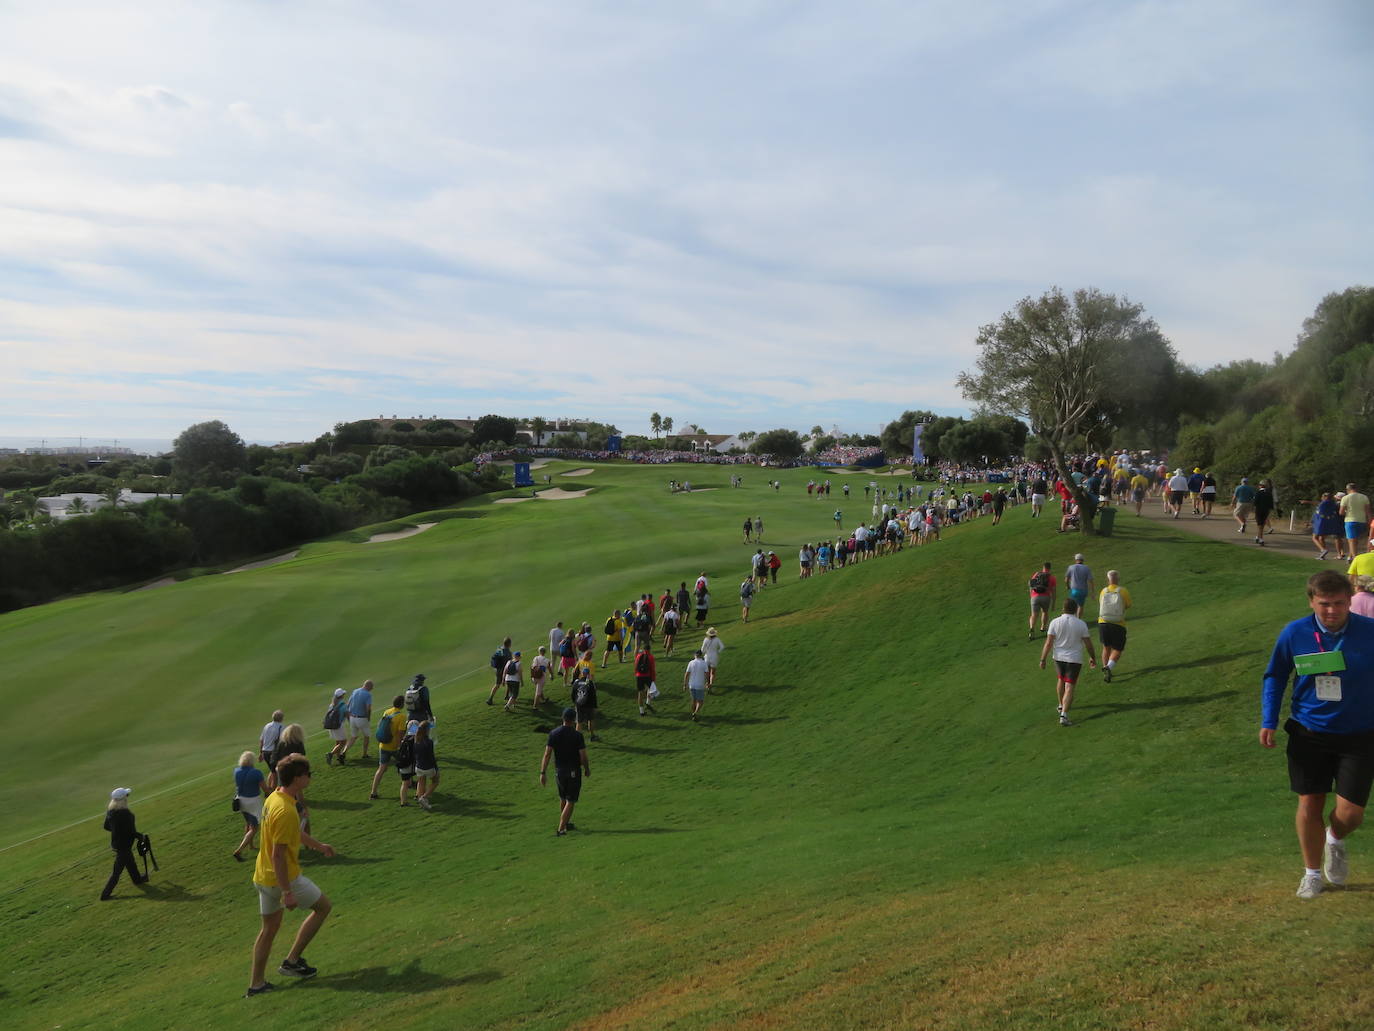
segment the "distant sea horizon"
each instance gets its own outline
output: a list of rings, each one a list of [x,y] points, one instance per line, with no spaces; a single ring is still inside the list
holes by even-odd
[[[84,447],[95,453],[102,449],[116,446],[129,449],[136,454],[158,455],[170,452],[173,447],[173,438],[122,438],[95,436],[77,437],[0,436],[0,449],[17,449],[22,451],[28,448],[46,447],[51,448]],[[275,445],[277,441],[246,440],[247,444]]]

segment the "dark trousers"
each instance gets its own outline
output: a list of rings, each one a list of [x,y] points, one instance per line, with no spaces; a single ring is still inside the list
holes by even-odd
[[[136,885],[143,883],[144,879],[139,873],[136,866],[132,846],[127,848],[115,850],[115,856],[112,873],[103,890],[102,897],[107,897],[111,895],[118,882],[123,870],[127,869],[131,880]]]

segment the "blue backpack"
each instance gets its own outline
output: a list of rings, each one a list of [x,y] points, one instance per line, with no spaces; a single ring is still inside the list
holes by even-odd
[[[395,711],[389,710],[379,718],[374,735],[376,741],[382,744],[386,744],[390,743],[392,735],[392,719]]]

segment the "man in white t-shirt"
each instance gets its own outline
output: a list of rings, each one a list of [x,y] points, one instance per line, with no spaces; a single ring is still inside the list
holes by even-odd
[[[1072,726],[1068,713],[1072,703],[1076,682],[1080,673],[1085,650],[1092,668],[1097,668],[1089,627],[1080,617],[1081,610],[1077,601],[1070,599],[1064,603],[1064,612],[1049,624],[1040,659],[1040,668],[1045,669],[1047,657],[1053,652],[1057,673],[1056,688],[1060,726]]]
[[[1181,468],[1177,468],[1167,484],[1168,492],[1166,496],[1166,511],[1171,512],[1174,518],[1178,519],[1181,512],[1183,499],[1189,493],[1189,484],[1188,477],[1183,474]]]
[[[696,722],[709,686],[709,679],[714,672],[709,666],[702,651],[698,650],[693,658],[687,665],[684,672],[684,688],[691,696],[691,719]]]
[[[707,686],[708,690],[713,689],[720,656],[725,646],[719,637],[715,627],[710,627],[702,643],[700,651],[706,661],[709,671]]]
[[[560,655],[562,642],[565,636],[566,636],[562,621],[558,621],[554,627],[550,629],[548,634],[549,640],[548,656],[552,657],[557,657]]]

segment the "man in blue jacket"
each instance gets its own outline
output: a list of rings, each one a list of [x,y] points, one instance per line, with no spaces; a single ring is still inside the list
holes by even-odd
[[[1346,839],[1361,824],[1374,780],[1374,620],[1350,613],[1351,588],[1347,579],[1330,569],[1308,578],[1307,593],[1312,613],[1287,625],[1280,633],[1263,680],[1261,746],[1273,749],[1284,694],[1295,672],[1288,719],[1284,725],[1291,790],[1299,795],[1296,826],[1305,869],[1296,895],[1312,900],[1323,891],[1322,873],[1331,885],[1343,885],[1347,879]],[[1324,820],[1326,796],[1334,788],[1337,798],[1328,820]]]

